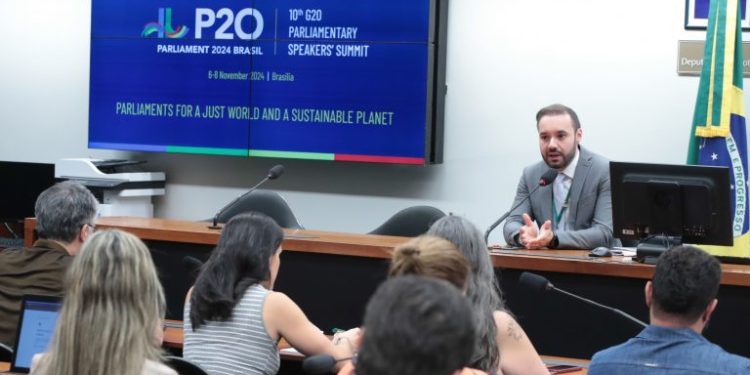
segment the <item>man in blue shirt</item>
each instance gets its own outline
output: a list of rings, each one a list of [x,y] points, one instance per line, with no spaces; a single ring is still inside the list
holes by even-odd
[[[622,344],[599,352],[594,355],[588,371],[589,375],[654,374],[750,374],[750,359],[728,353],[718,346],[711,343],[701,335],[718,303],[716,298],[720,282],[721,270],[719,263],[714,257],[695,247],[678,246],[662,254],[657,263],[653,280],[646,283],[645,291],[646,302],[649,307],[651,324],[635,337]]]

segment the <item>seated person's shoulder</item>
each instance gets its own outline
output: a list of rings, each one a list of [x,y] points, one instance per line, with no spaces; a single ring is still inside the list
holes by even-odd
[[[296,312],[302,313],[299,308],[285,293],[270,291],[266,297],[263,306],[263,318],[267,329],[271,338],[277,339],[278,334],[276,333],[280,328],[280,327],[288,325],[290,321],[297,317]]]
[[[287,307],[290,304],[294,304],[294,302],[285,294],[281,292],[269,291],[268,295],[266,296],[265,305],[270,308],[274,309]]]
[[[508,327],[515,322],[514,318],[508,313],[502,310],[495,310],[493,315],[498,332],[503,332],[507,331]]]
[[[613,353],[613,349],[615,349],[615,347],[611,347],[599,351],[595,353],[594,354],[591,359],[591,363],[593,364],[596,362],[601,362],[605,361],[609,358],[616,356],[616,353]]]
[[[12,259],[23,255],[23,251],[27,251],[27,249],[21,248],[2,248],[4,249],[0,249],[0,259]]]
[[[50,246],[36,247],[24,248],[26,247],[13,247],[0,249],[0,257],[7,258],[36,258],[41,256],[45,257],[49,257],[57,259],[73,259],[61,245],[54,245],[54,247]]]
[[[498,333],[504,335],[509,335],[518,339],[526,334],[524,332],[518,323],[512,315],[506,311],[502,310],[496,310],[493,314]]]
[[[523,175],[531,177],[532,175],[537,176],[535,175],[540,175],[550,169],[545,162],[541,161],[524,167],[523,171]]]
[[[602,170],[609,171],[609,166],[610,160],[607,158],[599,154],[593,153],[591,153],[592,157],[591,158],[591,162],[595,169]]]
[[[727,352],[722,348],[715,344],[710,344],[714,347],[715,351],[713,358],[717,359],[721,358],[721,361],[716,363],[724,363],[728,371],[733,371],[727,373],[735,373],[750,374],[750,358],[745,357]]]
[[[0,250],[0,275],[9,275],[28,274],[28,272],[60,273],[65,271],[72,261],[73,258],[66,252],[54,249],[38,248],[8,248]]]
[[[627,348],[628,342],[627,342],[607,348],[595,353],[592,357],[590,366],[595,367],[601,365],[605,365],[614,363],[618,363],[626,357],[627,353]]]

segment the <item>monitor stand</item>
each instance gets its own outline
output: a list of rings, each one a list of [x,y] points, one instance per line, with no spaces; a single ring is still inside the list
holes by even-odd
[[[662,253],[671,248],[682,244],[681,236],[655,235],[644,239],[639,242],[636,251],[636,261],[647,264],[655,264],[658,258]]]

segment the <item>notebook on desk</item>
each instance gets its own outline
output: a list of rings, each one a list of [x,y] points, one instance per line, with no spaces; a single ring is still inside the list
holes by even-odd
[[[11,362],[11,372],[22,373],[28,373],[30,370],[32,359],[35,354],[42,353],[46,351],[53,335],[61,304],[61,299],[58,297],[25,295],[23,299],[16,332],[17,332],[15,347]]]

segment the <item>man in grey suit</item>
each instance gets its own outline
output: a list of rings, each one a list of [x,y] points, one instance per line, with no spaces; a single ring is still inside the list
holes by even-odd
[[[509,245],[523,246],[528,249],[551,248],[573,249],[578,248],[589,249],[601,246],[610,246],[613,238],[610,185],[608,160],[581,147],[582,131],[577,115],[572,109],[560,104],[554,104],[541,109],[536,116],[540,149],[543,160],[524,169],[513,205],[520,204],[510,215],[504,226],[504,238]],[[534,187],[539,186],[541,176],[551,168],[559,172],[551,186],[538,189],[528,200],[524,201]]]

